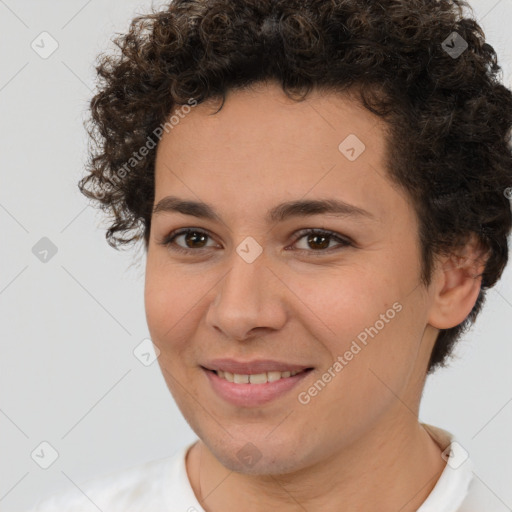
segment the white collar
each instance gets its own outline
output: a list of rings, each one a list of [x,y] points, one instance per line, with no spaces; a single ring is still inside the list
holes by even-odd
[[[446,465],[434,488],[420,507],[416,512],[454,512],[458,510],[466,497],[467,496],[470,483],[473,477],[473,464],[464,448],[456,440],[450,432],[432,425],[421,423],[422,425],[447,457],[446,459]]]
[[[467,453],[450,432],[428,424],[420,423],[447,456],[445,467],[429,496],[417,510],[417,512],[457,512],[468,493],[469,485],[473,477],[473,462],[467,457]],[[172,459],[172,463],[168,465],[165,481],[169,484],[165,491],[166,507],[177,512],[204,512],[195,495],[188,477],[186,467],[186,455],[196,441],[180,449]],[[176,504],[175,497],[180,495],[180,502]]]

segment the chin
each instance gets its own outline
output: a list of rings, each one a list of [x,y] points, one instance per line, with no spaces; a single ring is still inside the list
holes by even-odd
[[[293,439],[293,436],[288,436],[285,443],[284,437],[271,439],[267,430],[258,437],[242,436],[219,440],[211,443],[207,440],[203,442],[218,461],[228,470],[247,475],[280,475],[294,472],[306,468],[304,449],[300,439]]]

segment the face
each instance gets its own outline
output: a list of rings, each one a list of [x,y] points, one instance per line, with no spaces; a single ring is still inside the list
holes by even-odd
[[[404,403],[416,408],[434,338],[434,329],[427,323],[433,296],[420,283],[420,255],[417,220],[405,194],[391,183],[385,172],[385,127],[379,119],[347,96],[313,92],[302,103],[288,99],[277,84],[258,85],[248,90],[228,93],[223,109],[212,115],[218,105],[203,103],[192,108],[159,142],[156,161],[155,200],[147,256],[145,295],[146,316],[152,340],[161,352],[158,359],[164,378],[186,420],[215,457],[229,469],[262,474],[289,471],[313,465],[356,443],[360,437],[387,422],[415,419]],[[177,207],[178,201],[204,202],[212,209]],[[338,202],[338,211],[326,210],[319,201]],[[259,458],[258,465],[249,464],[246,456]],[[308,202],[302,208],[290,206],[293,202]],[[211,370],[225,371],[224,377]]]

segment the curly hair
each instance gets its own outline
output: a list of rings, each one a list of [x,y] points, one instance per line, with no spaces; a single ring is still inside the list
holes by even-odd
[[[287,96],[301,102],[312,88],[338,93],[356,90],[361,104],[388,123],[386,171],[390,179],[406,190],[418,216],[423,285],[429,286],[434,258],[464,246],[474,233],[487,254],[479,295],[470,314],[460,325],[439,331],[426,372],[445,366],[453,347],[481,310],[487,290],[499,280],[508,260],[508,236],[512,223],[510,204],[512,176],[512,92],[500,82],[496,51],[487,43],[481,26],[463,11],[471,6],[462,0],[174,0],[163,9],[133,18],[128,31],[113,40],[121,52],[100,55],[97,61],[98,89],[90,103],[91,118],[85,123],[91,142],[86,176],[79,181],[80,191],[110,216],[111,223],[105,237],[110,245],[116,248],[143,239],[147,251],[154,194],[155,146],[171,114],[207,100],[226,100],[226,92],[270,80],[277,81]]]

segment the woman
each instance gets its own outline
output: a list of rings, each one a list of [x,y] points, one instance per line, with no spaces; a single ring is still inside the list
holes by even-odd
[[[97,144],[79,189],[113,215],[107,238],[112,246],[142,241],[146,250],[145,308],[148,325],[166,384],[198,439],[174,456],[95,479],[83,488],[84,496],[54,496],[36,510],[262,511],[266,510],[448,512],[508,510],[474,474],[468,453],[447,430],[417,421],[425,377],[448,361],[452,347],[479,314],[487,290],[498,281],[508,260],[507,238],[512,222],[508,193],[512,179],[511,150],[512,92],[498,82],[496,56],[475,20],[463,17],[464,2],[395,1],[178,1],[173,2],[164,10],[134,19],[128,33],[117,40],[122,52],[118,57],[103,57],[97,69],[102,83],[91,103],[91,135]]]

